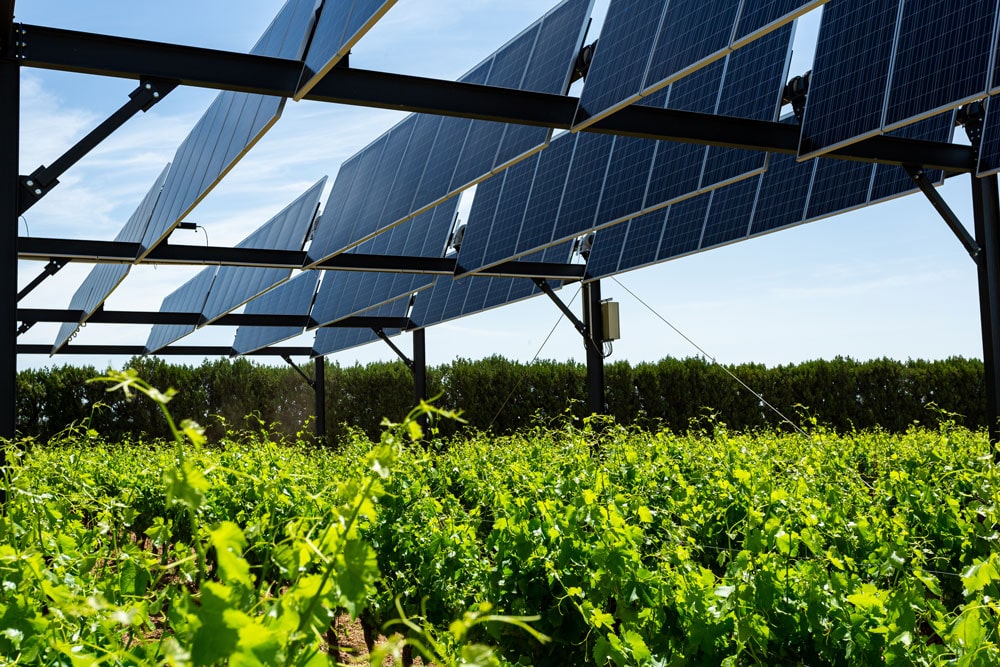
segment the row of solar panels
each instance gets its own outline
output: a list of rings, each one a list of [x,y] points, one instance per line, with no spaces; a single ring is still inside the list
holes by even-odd
[[[264,227],[280,231],[280,238],[261,232],[246,247],[302,249],[312,229],[306,269],[342,252],[442,257],[455,215],[457,193],[479,182],[458,260],[460,277],[514,258],[565,263],[573,240],[600,228],[588,266],[589,277],[596,278],[887,199],[914,189],[901,169],[820,159],[799,164],[793,158],[762,153],[586,133],[568,133],[552,139],[551,130],[445,117],[411,115],[342,164],[320,219],[313,220],[322,181]],[[755,0],[612,0],[581,100],[578,129],[639,99],[645,105],[764,120],[777,119],[788,68],[793,30],[787,23],[823,1]],[[241,327],[234,348],[244,354],[301,332],[374,309],[400,310],[417,293],[411,316],[417,326],[426,326],[537,294],[530,281],[479,277],[443,281],[417,275],[337,272],[308,271],[288,282],[291,270],[208,268],[164,301],[164,310],[201,313],[204,324],[249,301],[246,313],[302,315],[304,327],[281,330]],[[178,151],[172,168],[167,168],[120,235],[124,241],[141,238],[146,253],[172,229],[278,116],[253,95],[223,93]],[[461,78],[464,82],[565,94],[593,0],[565,0]],[[849,93],[831,84],[841,72],[828,63],[833,52],[850,55],[843,72],[872,64],[867,45],[886,41],[865,31],[889,4],[897,6],[891,52],[906,53],[913,18],[904,4],[833,0],[825,7],[803,134],[835,93]],[[353,2],[349,13],[333,0],[326,0],[306,55],[303,80],[310,86],[393,3]],[[905,120],[893,120],[894,134],[937,141],[950,141],[953,115],[937,113],[968,100],[939,90],[907,108]],[[300,58],[315,15],[313,3],[290,0],[254,52]],[[75,297],[72,307],[92,313],[127,273],[128,266],[98,266]],[[961,25],[965,4],[931,2],[933,25]],[[195,329],[191,327],[154,327],[146,348],[152,353]],[[320,336],[334,346],[368,338],[339,329],[320,329]],[[976,20],[991,24],[986,32],[995,40],[995,3],[976,3]],[[927,49],[936,55],[936,63],[955,50],[948,40],[927,37]],[[54,352],[69,338],[76,324],[61,330]],[[988,115],[986,134],[1000,144]],[[849,91],[852,101],[872,88]],[[843,27],[854,20],[856,36]]]

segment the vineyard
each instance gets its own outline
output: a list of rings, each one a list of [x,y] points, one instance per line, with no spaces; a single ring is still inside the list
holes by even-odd
[[[208,441],[192,422],[168,422],[175,441],[108,441],[82,423],[44,444],[26,440],[9,445],[4,510],[0,523],[0,658],[5,663],[56,665],[356,664],[361,658],[337,650],[336,618],[358,618],[375,642],[371,664],[420,658],[438,665],[940,665],[1000,664],[1000,480],[986,436],[948,421],[894,435],[878,431],[836,434],[807,423],[804,433],[732,433],[719,421],[705,420],[684,434],[618,426],[609,421],[557,418],[503,437],[470,432],[438,439],[434,425],[452,417],[431,408],[426,432],[412,419],[386,427],[377,442],[357,431],[335,449],[324,450],[259,429]],[[170,399],[131,375],[118,374],[120,388],[164,406]]]

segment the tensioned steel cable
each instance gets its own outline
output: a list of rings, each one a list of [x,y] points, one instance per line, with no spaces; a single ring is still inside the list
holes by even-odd
[[[498,411],[493,418],[487,428],[487,430],[491,429],[493,425],[502,413],[510,400],[519,388],[527,374],[521,373],[514,387],[504,400]],[[537,360],[545,346],[554,334],[557,328],[564,318],[564,314],[561,311],[559,316],[552,328],[540,346],[529,364],[533,364]],[[574,295],[567,305],[567,307],[572,305],[575,300],[582,290],[582,285]]]
[[[759,393],[754,390],[727,368],[721,364],[703,348],[685,334],[626,286],[619,281],[616,277],[612,276],[612,280],[675,332],[728,375],[746,390],[752,394],[764,405],[772,411],[784,422],[809,439],[810,435],[793,422]]]

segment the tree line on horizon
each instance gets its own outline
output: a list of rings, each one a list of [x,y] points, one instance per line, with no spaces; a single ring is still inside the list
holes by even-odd
[[[938,361],[878,359],[864,362],[842,357],[771,367],[750,363],[723,367],[698,357],[633,364],[623,360],[605,365],[607,414],[618,423],[646,428],[666,427],[677,433],[723,425],[735,431],[789,427],[765,402],[774,406],[797,425],[816,424],[841,432],[876,428],[902,433],[914,423],[933,424],[945,418],[972,429],[985,428],[985,384],[982,360],[955,357]],[[133,359],[124,365],[157,388],[179,390],[169,407],[175,416],[193,419],[207,427],[209,437],[215,440],[228,430],[263,429],[291,437],[311,431],[315,401],[313,390],[293,368],[260,365],[244,359],[208,360],[197,366],[172,364],[154,357]],[[501,434],[586,416],[586,367],[581,363],[544,360],[526,364],[496,356],[478,360],[459,359],[428,369],[428,393],[440,407],[460,411],[466,424],[444,423],[436,425],[444,436],[464,427]],[[153,439],[169,436],[158,409],[148,401],[129,400],[120,392],[108,393],[105,385],[87,382],[103,373],[94,367],[60,366],[18,372],[17,433],[45,442],[71,426],[91,428],[110,440],[143,434]],[[355,428],[376,439],[384,419],[400,421],[414,405],[411,371],[401,362],[380,362],[363,365],[326,365],[327,442],[333,446]],[[764,402],[733,379],[727,370],[763,397]]]

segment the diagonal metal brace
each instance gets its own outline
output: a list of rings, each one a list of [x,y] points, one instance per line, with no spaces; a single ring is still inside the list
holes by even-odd
[[[49,277],[54,275],[68,264],[69,260],[60,258],[58,259],[51,259],[44,268],[42,273],[34,279],[27,285],[23,289],[18,292],[17,299],[19,302],[23,299]]]
[[[590,331],[586,324],[575,315],[569,308],[555,293],[546,280],[540,278],[536,278],[532,280],[540,290],[547,295],[574,326],[584,339],[586,345],[590,346],[602,353],[590,334]]]
[[[129,94],[130,99],[107,119],[90,132],[48,167],[41,166],[29,175],[20,177],[19,214],[23,214],[57,185],[60,176],[139,112],[147,111],[176,87],[177,83],[163,80],[143,79],[135,90]]]
[[[295,370],[305,381],[310,387],[315,389],[316,383],[315,379],[308,376],[291,358],[289,354],[284,354],[280,357]]]
[[[982,249],[933,185],[922,167],[909,165],[903,165],[906,172],[956,235],[974,261],[979,262]]]
[[[17,330],[16,334],[18,337],[30,330],[38,322],[26,321],[21,324]]]
[[[372,331],[382,340],[386,343],[411,371],[414,370],[415,366],[414,361],[408,357],[406,355],[402,350],[395,345],[384,331],[382,328],[372,328]]]

